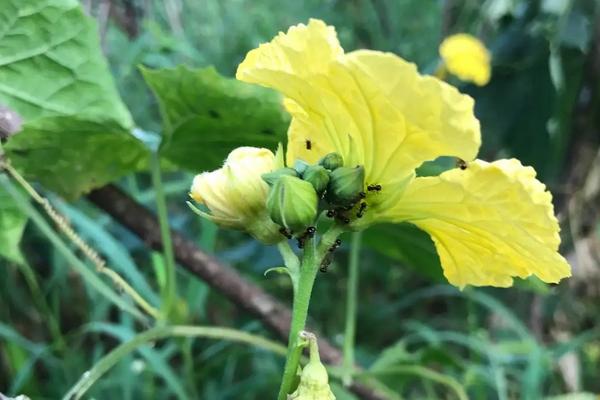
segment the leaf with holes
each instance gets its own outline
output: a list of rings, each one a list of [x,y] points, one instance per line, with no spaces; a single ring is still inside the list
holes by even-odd
[[[38,181],[48,188],[70,199],[74,199],[94,188],[115,180],[128,173],[143,168],[148,162],[148,152],[144,145],[117,122],[110,120],[89,120],[84,118],[60,116],[40,118],[25,125],[20,133],[10,138],[5,148],[7,155],[15,167],[24,174],[26,178]]]
[[[133,124],[130,114],[119,97],[98,42],[96,23],[84,14],[76,0],[5,0],[0,7],[0,102],[9,106],[23,116],[26,121],[40,117],[60,115],[81,115],[113,119],[129,129]]]
[[[288,114],[284,111],[280,96],[270,90],[223,77],[214,68],[194,69],[182,66],[172,69],[152,70],[141,68],[145,79],[157,98],[165,129],[161,151],[163,156],[177,165],[195,171],[210,169],[221,165],[229,151],[238,146],[254,146],[274,149],[278,142],[284,141],[289,119]]]

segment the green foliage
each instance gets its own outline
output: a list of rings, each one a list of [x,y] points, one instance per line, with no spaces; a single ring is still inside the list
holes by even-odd
[[[146,171],[150,152],[138,138],[155,138],[163,164],[197,172],[218,167],[231,149],[242,144],[272,148],[284,139],[289,120],[276,93],[229,78],[246,52],[291,25],[315,16],[335,25],[345,49],[370,48],[397,53],[429,73],[436,67],[438,42],[446,33],[467,31],[480,36],[493,51],[494,74],[489,86],[478,88],[459,82],[452,82],[475,98],[483,135],[482,159],[516,156],[535,167],[551,189],[564,188],[562,178],[571,168],[567,150],[580,139],[573,113],[590,92],[580,87],[598,12],[595,0],[561,1],[496,0],[438,2],[379,0],[285,2],[241,0],[137,0],[114,2],[108,22],[101,6],[90,7],[100,26],[73,0],[2,0],[0,8],[0,102],[21,113],[26,121],[22,131],[2,144],[12,164],[47,195],[83,237],[153,306],[161,306],[160,284],[165,278],[165,262],[115,221],[82,200],[66,205],[53,192],[70,200],[112,181],[150,208],[158,195]],[[381,389],[390,398],[454,398],[464,390],[471,399],[585,399],[600,391],[597,375],[600,361],[597,299],[588,293],[596,281],[554,287],[534,280],[521,281],[508,291],[474,288],[462,291],[436,284],[445,280],[430,237],[411,225],[384,225],[365,231],[361,256],[356,357],[366,372],[355,379]],[[32,398],[60,398],[104,355],[135,337],[147,324],[129,299],[77,255],[19,191],[16,202],[6,192],[8,177],[0,178],[0,391],[12,396],[24,392]],[[281,377],[282,366],[280,356],[224,343],[183,338],[158,340],[124,357],[90,389],[90,398],[204,398],[218,400],[272,398]],[[221,232],[208,221],[199,221],[183,204],[192,176],[173,169],[163,177],[171,225],[284,301],[290,300],[290,279],[273,274],[262,280],[263,271],[280,272],[281,261],[272,248],[262,247],[238,232]],[[260,335],[269,334],[257,321],[231,305],[205,283],[179,270],[175,306],[187,325],[230,325]],[[334,344],[341,345],[345,309],[343,295],[347,284],[348,242],[345,237],[327,274],[319,274],[310,311],[312,321]],[[567,355],[579,359],[578,387],[567,397],[569,375],[560,371]],[[435,175],[455,164],[454,159],[440,159],[421,167],[420,175]],[[341,386],[335,369],[331,372],[333,390],[339,400],[360,398]],[[124,103],[119,96],[99,44],[98,31]],[[26,231],[26,215],[32,219]]]
[[[113,119],[127,129],[133,125],[129,113],[120,100],[98,42],[96,25],[93,20],[85,15],[76,0],[4,0],[0,9],[0,103],[7,103],[27,120],[45,116],[66,115],[90,116]]]
[[[30,179],[39,181],[46,187],[69,199],[75,199],[93,189],[104,185],[141,168],[147,163],[148,153],[143,144],[114,120],[91,120],[75,116],[56,116],[40,118],[25,124],[21,132],[13,137],[5,147],[6,152],[15,167]]]
[[[159,103],[164,127],[163,140],[161,154],[176,165],[195,171],[211,169],[220,165],[232,148],[250,144],[254,146],[274,149],[278,143],[284,140],[289,118],[283,109],[281,97],[270,90],[223,77],[212,67],[194,70],[184,66],[172,69],[152,70],[141,68],[144,78],[153,91]],[[198,149],[211,149],[200,155]]]
[[[18,263],[22,263],[24,259],[19,246],[27,220],[27,218],[17,206],[12,198],[4,189],[0,187],[0,257],[3,257],[12,262]]]

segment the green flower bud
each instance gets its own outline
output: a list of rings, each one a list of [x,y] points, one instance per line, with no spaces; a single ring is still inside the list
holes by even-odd
[[[312,224],[316,217],[317,213],[318,198],[314,188],[310,183],[293,176],[283,175],[279,177],[271,188],[267,200],[267,209],[272,220],[292,232],[299,232],[303,231]]]
[[[276,170],[262,175],[262,179],[270,186],[272,186],[279,178],[280,177],[284,175],[297,177],[300,175],[294,169],[290,168],[281,168]]]
[[[327,201],[336,205],[347,205],[351,204],[359,199],[360,195],[364,188],[365,171],[363,166],[358,166],[356,167],[340,167],[331,172],[326,197]]]
[[[327,370],[321,362],[318,351],[317,340],[314,334],[302,331],[301,336],[309,340],[309,351],[310,355],[309,361],[302,371],[299,384],[295,392],[288,397],[292,400],[335,400],[336,398],[329,387]]]
[[[309,166],[309,164],[302,160],[296,160],[294,164],[294,169],[299,173],[297,174],[302,175],[306,170]]]
[[[327,187],[329,180],[329,172],[323,167],[319,165],[313,165],[315,166],[310,166],[303,172],[302,179],[312,184],[317,193],[322,193]]]
[[[325,168],[332,171],[342,166],[343,164],[343,160],[342,156],[338,153],[329,153],[320,160],[319,163],[321,165]]]

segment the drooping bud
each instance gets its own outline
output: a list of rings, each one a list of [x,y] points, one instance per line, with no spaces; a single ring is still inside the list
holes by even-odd
[[[332,171],[342,166],[343,164],[343,160],[342,156],[338,153],[333,152],[335,153],[330,153],[323,157],[318,163],[328,170]]]
[[[356,167],[340,167],[331,172],[330,179],[327,189],[327,201],[336,205],[347,205],[351,204],[359,199],[364,187],[365,171],[363,166],[358,166]]]
[[[314,334],[306,332],[301,332],[301,338],[309,341],[309,361],[302,371],[299,384],[295,392],[290,395],[288,399],[295,400],[335,400],[336,398],[330,389],[327,371],[324,365],[321,363],[318,350],[317,340]]]
[[[302,180],[309,182],[314,188],[317,193],[320,194],[326,189],[330,179],[329,176],[329,172],[323,167],[319,165],[314,165],[308,167],[304,172],[302,176]]]
[[[273,221],[282,226],[292,233],[295,233],[303,231],[312,224],[317,214],[317,210],[318,198],[314,188],[310,183],[289,175],[282,175],[271,188],[267,200],[267,207],[269,214]]]
[[[263,180],[270,186],[272,186],[277,180],[280,176],[287,175],[297,177],[299,176],[295,169],[289,168],[281,168],[271,172],[262,175]]]
[[[198,214],[224,227],[246,231],[260,241],[269,244],[277,243],[283,239],[279,231],[280,227],[271,220],[266,209],[266,203],[269,187],[260,176],[273,170],[275,166],[275,157],[270,150],[262,148],[241,147],[232,151],[227,158],[223,167],[214,171],[201,173],[195,177],[189,195],[197,202],[206,206],[210,212],[205,212],[196,208],[192,207]]]

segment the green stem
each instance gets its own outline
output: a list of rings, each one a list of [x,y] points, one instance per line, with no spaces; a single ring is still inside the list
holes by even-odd
[[[162,302],[161,307],[161,311],[163,318],[168,319],[171,314],[175,302],[176,292],[176,276],[174,255],[172,241],[168,219],[167,206],[162,183],[160,164],[160,160],[158,154],[153,154],[151,164],[152,180],[156,195],[156,202],[162,243],[164,251],[165,279],[164,285],[161,289]]]
[[[29,217],[42,233],[54,246],[63,256],[74,269],[82,276],[85,281],[110,301],[123,310],[128,312],[137,319],[143,322],[148,322],[147,318],[136,308],[127,302],[102,280],[75,255],[67,245],[54,231],[38,211],[31,205],[26,197],[18,190],[17,190],[6,177],[0,176],[0,182],[11,196],[15,199],[15,202],[24,213]]]
[[[452,377],[446,376],[438,372],[422,366],[414,365],[404,365],[402,366],[397,366],[389,367],[384,370],[378,371],[361,372],[357,374],[362,377],[377,376],[400,375],[411,375],[416,376],[442,384],[451,389],[459,400],[468,400],[468,397],[462,385]]]
[[[129,341],[122,344],[117,347],[97,362],[88,372],[84,373],[78,382],[64,395],[63,400],[80,399],[91,387],[100,378],[116,364],[127,355],[139,347],[150,342],[169,337],[200,337],[227,340],[237,342],[250,344],[273,352],[281,355],[285,354],[285,348],[279,344],[267,339],[241,331],[227,328],[190,326],[164,326],[150,329],[136,336]]]
[[[283,377],[278,396],[278,400],[286,400],[288,395],[292,390],[302,352],[302,346],[299,346],[299,333],[305,328],[313,285],[322,260],[325,254],[342,232],[342,228],[334,225],[329,231],[324,234],[318,246],[313,239],[307,240],[305,244],[305,250],[299,272],[297,287],[294,294],[292,317],[288,342],[288,347]]]
[[[353,232],[352,237],[349,264],[347,289],[346,298],[346,314],[345,329],[343,351],[343,381],[344,385],[350,385],[352,380],[352,375],[354,370],[355,358],[354,350],[355,344],[356,321],[358,288],[359,266],[362,234],[359,232]]]
[[[277,245],[280,253],[289,272],[290,277],[292,281],[293,289],[295,294],[298,289],[298,283],[300,271],[300,262],[298,258],[289,245],[288,241],[282,241]]]

